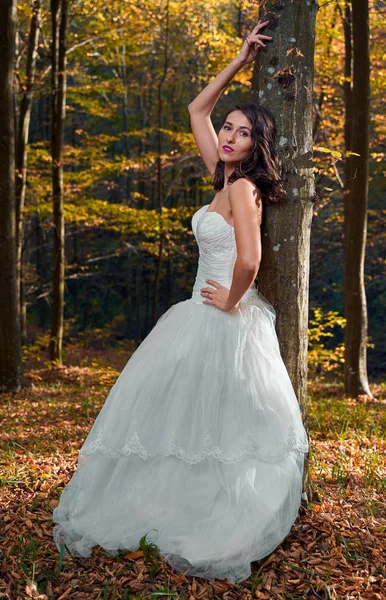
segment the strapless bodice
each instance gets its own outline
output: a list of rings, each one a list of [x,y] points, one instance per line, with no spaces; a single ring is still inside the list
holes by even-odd
[[[200,289],[211,285],[206,283],[206,279],[213,279],[230,290],[232,281],[234,265],[237,257],[237,250],[234,227],[228,223],[220,213],[208,211],[209,204],[203,206],[194,213],[191,221],[192,229],[198,245],[199,251],[199,256],[197,273],[192,292],[192,298],[195,303],[202,304],[205,299],[200,293]],[[241,301],[245,301],[257,292],[254,288],[250,288],[244,295]]]

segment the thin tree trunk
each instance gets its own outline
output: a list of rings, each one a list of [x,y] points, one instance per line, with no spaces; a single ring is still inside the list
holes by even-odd
[[[164,241],[163,220],[162,210],[163,206],[162,181],[162,165],[161,161],[162,145],[162,134],[161,130],[162,124],[162,89],[166,78],[168,67],[168,54],[169,32],[169,0],[166,1],[166,17],[164,41],[164,65],[162,77],[158,85],[158,123],[157,146],[157,201],[159,214],[160,232],[158,251],[156,262],[153,295],[152,320],[152,328],[156,324],[157,318],[156,314],[162,259]]]
[[[137,256],[136,274],[135,297],[135,335],[136,345],[139,346],[141,342],[141,329],[142,331],[141,322],[141,309],[142,287],[142,253],[138,251]]]
[[[127,296],[126,301],[126,334],[129,339],[132,339],[132,323],[133,313],[132,290],[133,268],[133,252],[130,248],[127,254],[126,267],[127,271],[126,280],[126,292]]]
[[[20,308],[16,272],[16,213],[15,190],[15,140],[14,117],[14,71],[15,49],[16,19],[16,0],[1,0],[0,5],[0,110],[1,114],[0,125],[0,392],[11,392],[19,390],[24,383],[23,378],[20,336]]]
[[[51,0],[52,24],[52,151],[53,216],[54,232],[52,295],[52,314],[51,335],[49,348],[50,360],[62,364],[63,321],[64,301],[65,244],[64,212],[63,208],[64,202],[63,171],[63,140],[65,116],[66,90],[66,40],[68,11],[67,0]]]
[[[79,229],[77,224],[75,224],[73,234],[73,264],[79,264],[79,252],[78,233],[78,229]],[[78,315],[79,305],[78,282],[76,278],[73,282],[73,290],[72,294],[73,302],[73,311],[74,315]]]
[[[28,43],[26,71],[25,81],[23,83],[23,93],[17,120],[16,153],[16,183],[15,187],[16,201],[17,263],[17,279],[20,291],[21,336],[22,344],[24,344],[26,339],[26,308],[24,295],[23,268],[22,262],[23,258],[23,227],[24,223],[23,214],[25,198],[27,167],[27,151],[29,135],[32,98],[33,89],[35,81],[35,72],[40,22],[40,0],[34,0],[33,13],[31,19]]]
[[[348,184],[345,196],[345,258],[344,287],[344,312],[346,320],[345,335],[345,392],[350,396],[355,397],[361,394],[372,396],[369,386],[367,372],[367,311],[364,278],[364,268],[367,228],[368,182],[370,95],[370,59],[369,36],[369,15],[368,0],[352,0],[353,79],[352,98],[352,115],[348,114],[347,130],[352,145],[346,149],[358,154],[348,156]]]
[[[146,301],[145,322],[145,335],[147,335],[149,331],[149,325],[150,305],[150,299],[151,289],[150,291],[151,286],[150,283],[149,278],[147,278],[146,283]]]
[[[166,266],[165,281],[165,312],[169,308],[172,302],[173,278],[172,274],[173,272],[172,268],[171,253],[171,249],[169,240],[167,240],[167,245],[165,249],[167,252]]]
[[[145,93],[142,89],[142,94],[137,96],[137,120],[139,129],[141,130],[145,129],[148,118],[149,117],[145,117],[145,107],[144,109],[145,101],[144,99]],[[144,202],[143,197],[145,194],[145,180],[143,170],[141,167],[137,179],[137,192],[141,195],[136,205],[138,208],[143,209],[144,207]],[[142,162],[142,158],[143,154],[146,149],[144,142],[147,139],[143,136],[140,136],[138,140],[138,154],[140,165]]]
[[[307,418],[307,354],[310,233],[315,192],[312,156],[312,100],[314,69],[314,45],[317,2],[301,0],[295,3],[277,3],[271,0],[264,4],[265,10],[260,16],[262,21],[269,20],[270,24],[264,32],[269,35],[271,30],[274,39],[267,49],[260,50],[255,65],[253,80],[253,91],[261,104],[270,108],[274,113],[278,129],[278,139],[285,170],[287,197],[285,201],[265,206],[265,216],[262,231],[263,258],[259,271],[259,288],[275,308],[277,316],[276,327],[282,356],[299,402],[303,417]],[[306,463],[303,486],[308,496],[312,500],[312,491],[309,480],[308,467]]]
[[[38,303],[39,326],[44,330],[46,328],[47,314],[47,299],[43,296],[46,280],[45,274],[46,272],[46,265],[45,258],[46,254],[45,249],[46,245],[46,241],[40,212],[37,210],[36,217],[36,227],[35,231],[36,239],[36,271],[38,278],[38,296],[42,296]]]
[[[129,151],[129,142],[128,138],[129,126],[129,107],[128,84],[128,77],[126,57],[126,44],[123,44],[121,48],[117,50],[121,64],[120,66],[123,92],[122,97],[123,127],[123,146],[126,159],[129,159],[130,152]],[[126,202],[129,203],[131,192],[131,170],[126,167],[125,174],[125,194]]]
[[[352,75],[353,77],[352,68],[352,27],[351,6],[348,2],[345,7],[345,14],[343,20],[345,47],[344,74],[344,92],[346,116],[345,123],[345,144],[347,149],[352,148]],[[345,165],[351,165],[350,161],[346,161]]]

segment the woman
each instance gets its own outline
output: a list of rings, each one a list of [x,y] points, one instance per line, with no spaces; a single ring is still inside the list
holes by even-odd
[[[250,563],[269,554],[288,534],[297,516],[301,498],[304,457],[309,445],[295,394],[280,354],[275,329],[275,312],[253,286],[261,258],[260,228],[263,200],[276,200],[283,195],[275,146],[276,129],[272,115],[264,108],[247,105],[228,112],[217,138],[209,116],[219,96],[236,72],[254,58],[267,37],[258,32],[268,23],[259,21],[244,43],[239,55],[207,86],[189,106],[192,128],[200,153],[214,180],[215,196],[211,204],[202,207],[194,213],[191,225],[199,247],[198,270],[191,297],[170,307],[133,354],[112,389],[80,451],[77,470],[65,488],[53,514],[55,542],[60,550],[63,542],[71,553],[88,557],[96,544],[112,552],[137,549],[142,536],[156,543],[163,557],[178,571],[211,579],[217,577],[235,581],[246,580],[251,573]]]

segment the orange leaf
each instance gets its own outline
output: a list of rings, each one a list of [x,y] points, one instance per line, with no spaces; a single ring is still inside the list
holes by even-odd
[[[125,554],[125,558],[136,560],[137,559],[143,557],[143,552],[142,550],[139,550],[132,552],[126,555]]]

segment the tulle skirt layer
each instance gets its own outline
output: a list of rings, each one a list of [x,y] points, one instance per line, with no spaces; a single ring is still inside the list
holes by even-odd
[[[218,577],[241,582],[251,574],[250,562],[265,557],[286,537],[297,516],[301,498],[304,457],[308,450],[308,443],[297,400],[280,354],[275,331],[275,317],[272,307],[255,292],[236,310],[228,313],[190,299],[174,305],[160,317],[156,325],[131,357],[112,389],[80,451],[77,469],[62,493],[59,504],[53,513],[55,541],[58,547],[64,542],[71,553],[89,557],[93,546],[99,545],[111,552],[137,549],[141,536],[156,543],[165,559],[178,571],[211,579]]]

